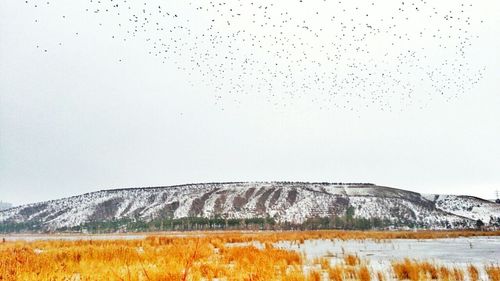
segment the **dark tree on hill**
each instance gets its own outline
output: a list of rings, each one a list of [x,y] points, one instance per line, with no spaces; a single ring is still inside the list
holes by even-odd
[[[482,229],[480,228],[484,227],[484,224],[482,220],[478,219],[476,222],[476,228],[478,229]]]

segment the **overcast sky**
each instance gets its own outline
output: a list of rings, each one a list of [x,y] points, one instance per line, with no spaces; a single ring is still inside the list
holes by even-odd
[[[470,17],[485,21],[469,31],[478,36],[467,50],[466,61],[470,64],[472,76],[481,73],[482,78],[468,90],[459,94],[448,92],[444,94],[455,98],[433,98],[415,82],[412,89],[419,102],[404,105],[394,104],[391,111],[356,100],[351,110],[339,106],[349,99],[343,95],[332,101],[297,94],[289,98],[279,88],[272,92],[274,98],[252,92],[234,96],[213,88],[206,77],[179,70],[173,61],[164,62],[147,53],[151,48],[141,36],[125,41],[112,38],[120,18],[112,16],[97,16],[84,12],[88,1],[69,1],[55,0],[43,7],[44,1],[1,0],[0,5],[0,200],[20,204],[60,198],[110,188],[154,186],[201,182],[244,181],[293,181],[368,182],[426,193],[465,194],[493,199],[500,183],[500,1],[475,1]],[[197,21],[190,6],[175,8],[193,21]],[[457,1],[443,1],[445,7]],[[273,79],[254,75],[252,79]],[[311,95],[324,96],[313,89]],[[434,50],[422,48],[429,54]],[[425,47],[427,41],[418,41]]]

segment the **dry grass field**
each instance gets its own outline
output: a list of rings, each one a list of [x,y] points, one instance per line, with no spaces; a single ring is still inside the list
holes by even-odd
[[[453,281],[480,280],[479,271],[484,271],[491,281],[500,281],[500,269],[498,265],[485,264],[483,268],[471,265],[467,268],[440,266],[428,261],[416,261],[410,257],[400,261],[393,261],[390,268],[384,271],[371,268],[369,262],[360,258],[354,253],[346,253],[341,262],[333,264],[328,258],[324,257],[308,260],[299,252],[277,248],[272,244],[279,241],[291,241],[300,244],[309,239],[368,239],[381,240],[398,238],[405,239],[419,239],[482,236],[499,236],[500,232],[481,232],[465,231],[435,232],[431,231],[413,232],[310,231],[306,232],[208,232],[188,233],[184,236],[178,235],[159,234],[138,240],[129,240],[117,239],[113,240],[39,241],[30,242],[18,241],[0,241],[0,280],[120,280],[124,281],[139,280],[308,280],[442,280]],[[263,247],[258,247],[246,242],[258,242]]]

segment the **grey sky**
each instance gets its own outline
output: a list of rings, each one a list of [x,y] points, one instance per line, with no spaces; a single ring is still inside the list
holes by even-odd
[[[473,12],[476,19],[484,19],[484,24],[471,30],[479,36],[466,56],[472,66],[483,70],[483,78],[470,90],[453,99],[430,98],[422,93],[421,102],[403,106],[394,105],[394,111],[389,111],[357,101],[354,111],[342,109],[322,100],[301,96],[273,98],[253,93],[216,99],[217,94],[202,77],[188,75],[170,62],[164,63],[148,53],[143,38],[124,42],[111,39],[115,17],[99,18],[83,13],[87,1],[66,2],[54,0],[52,6],[41,9],[28,8],[22,0],[2,0],[0,4],[0,200],[19,204],[59,198],[107,188],[168,185],[197,182],[290,180],[297,181],[369,182],[427,193],[469,194],[491,199],[500,187],[500,2],[492,0],[476,3]],[[61,22],[61,15],[67,16],[66,21]],[[423,90],[416,87],[416,96]]]

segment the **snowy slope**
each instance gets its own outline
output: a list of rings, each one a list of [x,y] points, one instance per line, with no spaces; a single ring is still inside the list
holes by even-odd
[[[499,222],[500,218],[500,204],[479,198],[470,196],[444,195],[435,195],[432,201],[434,201],[436,207],[446,212],[461,216],[465,216],[476,220],[480,220],[488,224],[495,222]]]
[[[303,183],[299,182],[241,182],[239,183],[214,183],[181,185],[177,186],[107,190],[100,191],[62,199],[20,206],[0,212],[0,223],[16,223],[37,222],[45,229],[55,230],[59,228],[77,226],[86,222],[128,218],[135,218],[147,221],[157,218],[166,217],[180,218],[197,216],[208,217],[220,216],[228,218],[252,218],[269,216],[280,222],[303,223],[307,218],[320,217],[329,217],[333,215],[344,215],[349,206],[354,207],[356,217],[411,221],[428,227],[440,227],[446,223],[452,227],[474,226],[477,218],[488,224],[491,216],[496,219],[500,217],[500,205],[476,198],[461,196],[429,195],[423,196],[418,193],[368,184]]]

